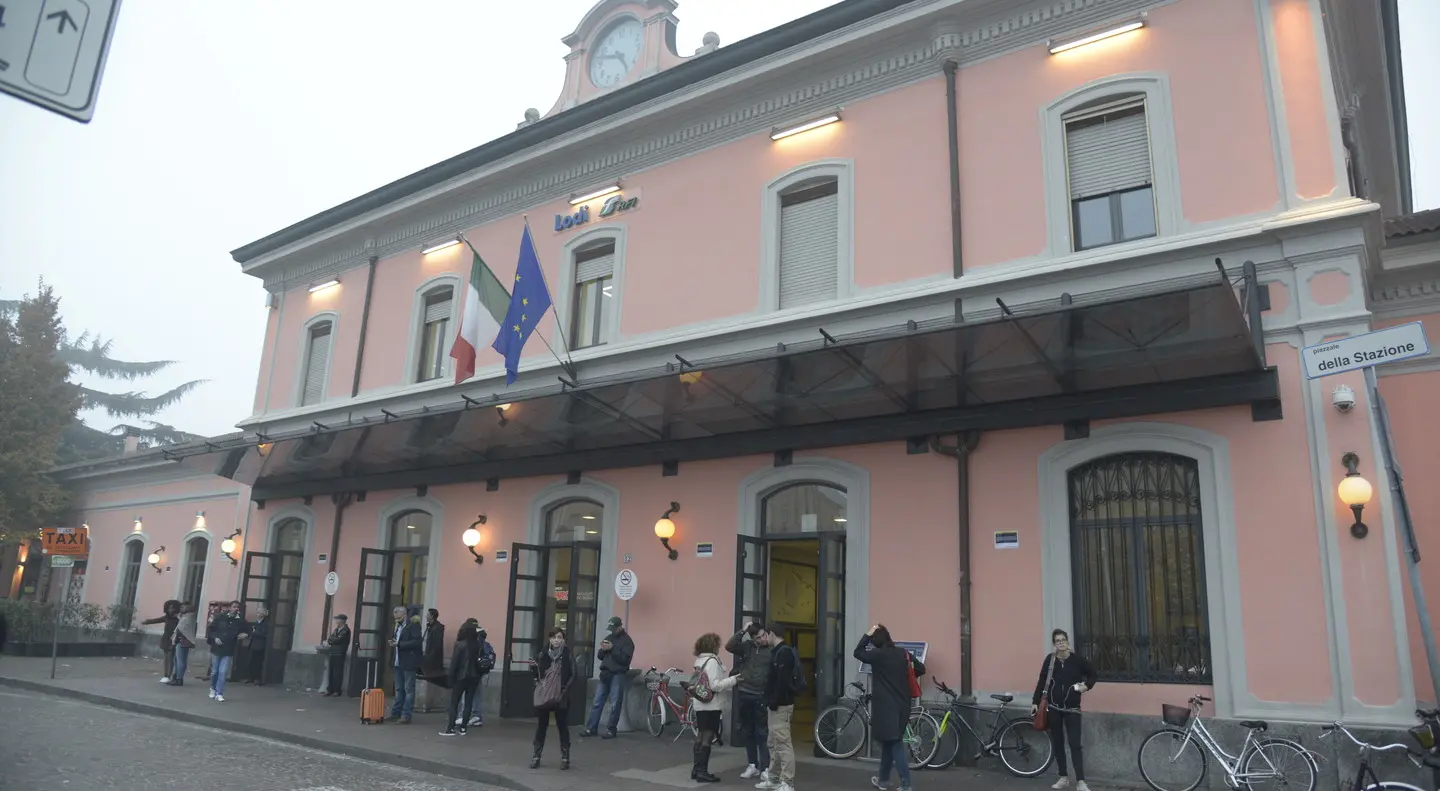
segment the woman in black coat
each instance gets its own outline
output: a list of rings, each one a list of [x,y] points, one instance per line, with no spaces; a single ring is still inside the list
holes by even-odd
[[[570,765],[570,739],[568,718],[569,690],[575,674],[574,661],[566,644],[566,635],[563,629],[556,628],[547,633],[548,645],[538,658],[530,660],[537,689],[554,666],[559,666],[560,695],[557,707],[553,711],[561,747],[561,769],[568,769]],[[537,710],[537,727],[534,740],[534,753],[529,766],[533,769],[539,767],[552,710]]]
[[[471,619],[465,622],[458,632],[451,659],[448,675],[451,697],[445,729],[439,734],[444,736],[465,735],[472,714],[474,691],[480,680],[479,668],[480,646],[475,621]],[[462,699],[466,702],[462,717],[457,719]]]
[[[880,789],[887,785],[892,764],[898,772],[902,791],[908,791],[911,787],[907,748],[903,741],[913,705],[909,683],[909,669],[913,667],[917,678],[925,673],[924,665],[909,652],[894,643],[887,628],[876,624],[859,642],[854,651],[855,659],[870,665],[872,675],[871,726],[873,738],[882,744],[879,775],[871,781]]]

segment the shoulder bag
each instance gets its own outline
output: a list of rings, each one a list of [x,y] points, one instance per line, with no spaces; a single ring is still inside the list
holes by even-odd
[[[1048,667],[1045,684],[1042,688],[1042,696],[1034,716],[1033,725],[1036,730],[1043,731],[1047,729],[1048,721],[1049,691],[1053,677],[1055,660],[1052,653],[1047,659]]]

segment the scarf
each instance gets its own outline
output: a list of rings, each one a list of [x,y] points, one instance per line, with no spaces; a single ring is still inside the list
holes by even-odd
[[[548,653],[553,662],[558,662],[565,651],[565,646],[557,647],[551,647],[548,652]]]

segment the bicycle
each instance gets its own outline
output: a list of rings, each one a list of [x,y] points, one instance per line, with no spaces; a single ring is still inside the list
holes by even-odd
[[[845,690],[856,689],[861,693],[858,698],[847,695],[838,703],[827,708],[817,716],[814,729],[816,743],[827,756],[836,759],[852,758],[871,740],[870,703],[873,696],[859,682],[851,682]],[[922,706],[914,706],[903,737],[909,757],[908,765],[913,769],[920,769],[930,761],[937,747],[938,723]],[[842,746],[841,737],[858,724],[859,730],[850,746]]]
[[[672,699],[669,693],[669,683],[672,675],[683,674],[682,670],[672,667],[661,673],[653,665],[644,675],[645,684],[650,693],[650,698],[647,708],[647,729],[652,736],[659,738],[664,732],[672,716],[680,725],[680,730],[672,743],[677,742],[688,731],[697,733],[693,701],[688,694],[684,698],[684,706]]]
[[[939,723],[936,753],[925,766],[934,769],[940,769],[955,763],[965,731],[980,747],[980,752],[975,756],[977,760],[984,755],[998,756],[1007,770],[1017,777],[1034,777],[1043,773],[1051,764],[1054,757],[1048,734],[1035,730],[1032,718],[1020,716],[1004,718],[1005,706],[1014,701],[1014,696],[1006,694],[991,694],[990,698],[1000,702],[1001,706],[984,706],[960,702],[958,694],[942,682],[936,681],[937,688],[949,698],[948,709]],[[982,739],[977,729],[966,720],[964,711],[975,712],[977,716],[993,712],[988,738]],[[1036,759],[1040,762],[1032,768],[1028,768]]]
[[[1162,704],[1162,718],[1166,727],[1151,734],[1142,742],[1137,756],[1140,773],[1147,784],[1156,791],[1192,791],[1203,783],[1208,769],[1207,752],[1222,765],[1227,787],[1254,789],[1256,780],[1277,779],[1279,784],[1307,791],[1315,791],[1319,766],[1316,755],[1295,741],[1281,738],[1262,738],[1256,735],[1268,731],[1268,723],[1257,720],[1240,721],[1239,725],[1247,729],[1246,740],[1237,754],[1228,753],[1199,718],[1199,711],[1210,698],[1196,695],[1190,698],[1188,708]],[[1162,783],[1155,779],[1161,771],[1183,762],[1188,765],[1198,760],[1198,768],[1181,770],[1177,776],[1193,779]],[[1284,769],[1297,757],[1298,768],[1291,770]]]
[[[1321,739],[1325,739],[1337,731],[1345,735],[1360,748],[1360,759],[1355,778],[1350,787],[1351,791],[1425,791],[1425,789],[1406,783],[1394,781],[1380,781],[1371,767],[1369,761],[1369,752],[1386,752],[1394,750],[1403,750],[1406,756],[1416,767],[1427,766],[1433,769],[1440,768],[1440,762],[1430,756],[1418,754],[1405,744],[1398,743],[1382,746],[1377,746],[1358,740],[1341,722],[1337,721],[1322,727]]]

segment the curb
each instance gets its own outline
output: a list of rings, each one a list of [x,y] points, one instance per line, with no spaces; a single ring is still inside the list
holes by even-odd
[[[489,771],[380,751],[254,725],[184,712],[31,681],[0,676],[0,686],[15,688],[50,696],[73,699],[120,710],[258,737],[406,769],[518,791],[535,791],[509,777]]]

